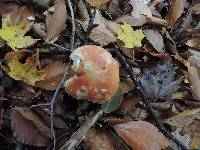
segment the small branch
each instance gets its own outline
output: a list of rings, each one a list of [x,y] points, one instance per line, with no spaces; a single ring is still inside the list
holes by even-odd
[[[152,118],[156,124],[159,129],[163,132],[163,134],[173,141],[183,150],[188,150],[182,143],[167,130],[158,119],[155,114],[153,110],[152,109],[151,104],[150,104],[148,99],[147,98],[140,82],[141,81],[137,81],[136,76],[132,68],[128,63],[126,59],[122,55],[118,49],[116,49],[115,54],[117,57],[122,67],[124,67],[129,74],[131,79],[135,85],[137,89],[137,91],[142,100],[146,107],[149,114]]]
[[[103,110],[101,109],[94,114],[94,115],[84,122],[84,124],[73,134],[69,140],[65,142],[65,144],[58,150],[74,150],[82,141],[91,127],[92,127],[103,114]]]
[[[53,115],[55,106],[56,98],[58,94],[59,90],[64,82],[65,79],[67,74],[68,67],[68,65],[65,69],[64,75],[55,92],[51,101],[51,135],[53,139],[53,150],[57,149],[56,148],[56,140],[55,133],[53,125]]]
[[[71,0],[67,0],[69,8],[70,8],[71,17],[72,27],[72,31],[71,44],[71,50],[75,49],[74,48],[74,44],[75,32],[76,28],[75,24],[75,20],[74,13],[72,5]]]

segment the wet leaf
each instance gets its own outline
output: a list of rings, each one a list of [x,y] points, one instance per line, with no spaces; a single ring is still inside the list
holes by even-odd
[[[8,75],[16,80],[21,80],[30,85],[32,85],[34,86],[36,81],[40,81],[44,79],[45,77],[46,76],[44,71],[39,71],[37,68],[39,61],[39,54],[38,52],[27,59],[25,63],[21,63],[18,57],[17,56],[18,53],[16,52],[10,52],[9,54],[8,52],[5,58],[5,59],[8,64],[8,68],[4,66],[0,66],[8,73]]]
[[[147,97],[150,99],[154,99],[154,100],[158,99],[169,100],[174,92],[178,89],[178,86],[181,81],[181,79],[177,80],[175,80],[175,70],[170,62],[169,61],[162,64],[158,64],[149,68],[144,69],[142,76],[140,81],[145,92]]]
[[[49,41],[53,39],[59,35],[64,29],[65,28],[65,24],[67,17],[67,12],[65,2],[64,0],[56,0],[55,3],[56,4],[52,7],[54,7],[54,11],[53,14],[51,14],[49,13],[46,18],[47,30],[46,40]]]
[[[173,0],[173,2],[169,9],[168,16],[168,20],[169,24],[173,27],[176,22],[183,12],[184,10],[185,0]]]
[[[23,143],[36,146],[46,146],[49,144],[50,132],[50,128],[46,126],[42,120],[35,114],[29,109],[24,108],[20,107],[14,107],[16,108],[12,109],[11,116],[11,125],[13,132],[13,133],[17,140]]]
[[[25,48],[32,45],[37,42],[37,40],[32,38],[29,36],[24,36],[27,31],[28,30],[25,30],[23,25],[8,26],[10,22],[10,17],[5,17],[7,18],[2,19],[2,29],[0,29],[0,37],[6,41],[7,43],[12,49],[17,51],[17,49]]]
[[[156,30],[148,29],[144,29],[143,31],[145,35],[145,36],[147,39],[153,46],[158,52],[163,53],[164,51],[164,42],[161,34]]]
[[[165,123],[167,123],[171,125],[172,126],[176,126],[174,127],[181,128],[189,125],[196,119],[200,119],[200,108],[196,108],[198,109],[187,110],[183,112],[169,118],[165,120]]]
[[[151,124],[145,121],[132,121],[127,123],[115,125],[114,128],[119,135],[132,149],[137,150],[160,150],[166,148],[168,145],[169,147],[169,141],[165,138],[163,134],[159,132],[157,128]]]
[[[119,39],[124,42],[126,48],[142,47],[140,46],[142,46],[141,42],[144,37],[144,35],[142,31],[143,30],[136,30],[134,31],[130,25],[126,23],[125,23],[120,27],[122,27],[122,31],[118,32],[118,39]]]
[[[38,87],[39,87],[46,90],[55,90],[58,86],[64,75],[64,73],[66,69],[64,69],[68,66],[64,63],[60,62],[56,62],[52,64],[50,64],[41,70],[46,74],[45,78],[42,79],[44,80],[37,81],[35,85]]]
[[[105,113],[110,113],[118,109],[123,99],[121,92],[121,91],[118,87],[118,89],[115,94],[115,95],[110,98],[106,103],[102,105],[102,109],[104,112]]]
[[[106,131],[99,131],[94,128],[91,128],[88,132],[84,140],[91,150],[113,150],[115,149],[111,139],[105,132]]]

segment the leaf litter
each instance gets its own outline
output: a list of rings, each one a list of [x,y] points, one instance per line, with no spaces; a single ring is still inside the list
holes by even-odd
[[[59,0],[35,0],[31,3],[27,0],[2,0],[0,4],[1,23],[0,34],[0,57],[1,61],[0,70],[0,136],[0,149],[50,149],[84,149],[131,149],[142,150],[151,149],[155,150],[168,149],[200,149],[200,133],[199,129],[200,121],[199,113],[200,105],[200,87],[199,20],[199,2],[186,0],[161,1],[139,0],[87,0],[83,1]],[[66,90],[66,81],[70,81],[73,77],[74,85]],[[79,95],[78,99],[69,92],[76,88],[75,95]],[[97,50],[93,49],[86,52],[90,47],[98,47]],[[76,52],[76,58],[69,56]],[[101,102],[94,99],[105,98]],[[115,68],[112,67],[111,63],[115,61]],[[83,47],[88,47],[88,49],[79,51]],[[110,85],[114,85],[113,89],[109,89]],[[73,59],[76,65],[71,64]],[[87,94],[92,89],[93,93]],[[86,97],[86,94],[93,98]]]

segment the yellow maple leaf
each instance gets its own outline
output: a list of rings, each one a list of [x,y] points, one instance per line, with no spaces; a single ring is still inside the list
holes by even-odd
[[[39,55],[38,52],[27,59],[25,63],[21,63],[18,58],[17,55],[18,54],[13,54],[13,52],[11,52],[7,54],[9,58],[8,63],[8,68],[2,65],[1,66],[2,69],[8,73],[8,75],[16,80],[22,80],[26,83],[30,85],[34,86],[36,81],[39,81],[44,80],[46,75],[44,71],[39,71],[37,68],[38,63],[39,59]]]
[[[136,30],[134,31],[130,25],[126,23],[122,24],[124,25],[121,25],[122,30],[118,32],[118,39],[119,39],[124,42],[126,48],[142,47],[140,46],[142,46],[141,42],[144,37],[145,37],[142,30]]]
[[[5,40],[10,47],[14,50],[16,51],[18,49],[27,47],[32,45],[37,42],[37,39],[34,39],[29,36],[24,36],[27,31],[28,31],[28,28],[24,28],[24,25],[21,25],[9,26],[10,18],[9,16],[3,19],[2,20],[2,29],[0,29],[0,37]]]

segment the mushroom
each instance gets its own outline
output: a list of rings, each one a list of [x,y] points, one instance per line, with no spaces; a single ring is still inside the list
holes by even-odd
[[[65,81],[65,88],[68,94],[73,97],[77,99],[85,99],[91,101],[95,103],[99,103],[101,104],[109,100],[109,98],[113,96],[117,90],[119,85],[119,65],[118,63],[107,50],[101,47],[93,45],[88,45],[77,48],[73,51],[70,56],[70,60],[71,58],[73,62],[72,68],[75,72],[75,73],[74,77],[70,78],[69,80]]]

